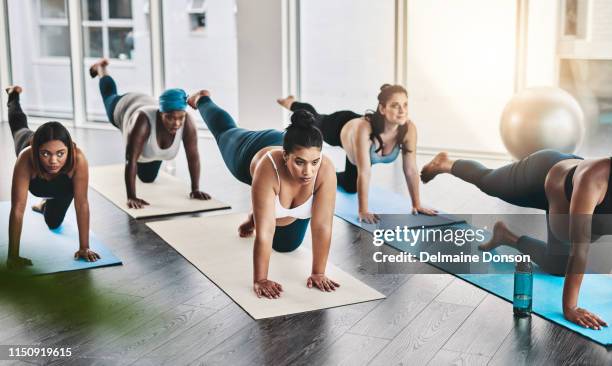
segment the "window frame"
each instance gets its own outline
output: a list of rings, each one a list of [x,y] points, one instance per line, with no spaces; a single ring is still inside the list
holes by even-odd
[[[61,65],[69,63],[70,58],[70,54],[63,56],[55,56],[43,55],[42,48],[42,35],[41,28],[47,26],[58,26],[65,27],[68,31],[69,43],[70,41],[70,26],[69,17],[68,0],[64,0],[65,10],[66,16],[63,18],[49,18],[43,17],[42,13],[43,6],[42,4],[44,0],[36,0],[36,12],[37,30],[36,28],[37,36],[35,40],[37,55],[36,59],[32,62],[39,64],[51,64],[55,65],[57,64]]]
[[[84,28],[100,28],[102,31],[102,57],[111,59],[115,63],[120,63],[124,65],[136,66],[132,58],[124,60],[110,57],[110,28],[129,28],[134,30],[134,18],[128,19],[124,19],[110,18],[109,9],[109,0],[101,0],[101,20],[88,20],[83,18],[81,2],[79,0],[79,6],[81,13],[81,33],[83,37],[85,33]],[[84,61],[90,64],[101,57],[94,57],[84,56]],[[88,47],[83,43],[83,55],[85,55],[85,51]]]

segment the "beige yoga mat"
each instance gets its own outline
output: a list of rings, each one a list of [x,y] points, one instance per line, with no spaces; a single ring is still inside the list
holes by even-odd
[[[196,267],[255,319],[261,319],[328,308],[385,298],[382,294],[359,281],[329,262],[325,273],[342,286],[334,292],[328,293],[306,286],[306,281],[311,272],[312,256],[310,251],[302,246],[292,253],[273,252],[270,260],[269,279],[279,282],[283,287],[282,297],[278,299],[257,298],[252,289],[253,257],[254,238],[239,238],[237,231],[238,226],[246,219],[246,214],[235,214],[179,219],[168,221],[149,223],[147,225]]]
[[[140,209],[131,209],[127,207],[126,191],[124,177],[124,165],[90,167],[89,177],[91,187],[104,196],[117,206],[134,218],[141,218],[217,210],[230,208],[230,206],[213,198],[209,200],[198,200],[189,198],[190,187],[189,183],[172,176],[160,170],[159,174],[153,183],[144,183],[136,178],[136,189],[137,197],[147,201],[150,205]]]

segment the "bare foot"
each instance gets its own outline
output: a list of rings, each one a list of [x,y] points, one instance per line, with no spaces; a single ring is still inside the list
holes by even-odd
[[[479,245],[478,248],[483,251],[490,251],[502,245],[508,245],[514,247],[517,241],[518,241],[518,237],[513,233],[510,230],[502,221],[497,221],[494,226],[492,238],[486,243]]]
[[[106,67],[107,67],[109,63],[108,59],[104,58],[98,61],[91,66],[89,70],[89,73],[92,78],[94,78],[97,76],[103,76],[107,74],[106,71]]]
[[[209,96],[212,94],[207,90],[201,90],[192,94],[188,97],[187,102],[193,109],[197,109],[197,105],[200,98],[205,96]]]
[[[289,110],[291,110],[291,106],[295,101],[295,97],[292,95],[290,95],[285,98],[279,98],[277,99],[277,103],[283,107]]]
[[[253,217],[253,214],[250,214],[247,220],[239,226],[239,236],[244,238],[245,237],[249,237],[253,235],[255,230],[255,225]]]
[[[35,212],[40,213],[44,213],[44,209],[47,201],[48,200],[44,199],[37,204],[32,206],[32,210]]]
[[[17,85],[12,85],[5,88],[6,93],[10,95],[10,94],[15,93],[19,94],[23,91],[22,87],[21,87]]]
[[[440,152],[427,164],[422,168],[421,173],[421,179],[423,183],[427,183],[433,179],[439,174],[444,173],[450,173],[454,161],[450,160],[446,152]]]

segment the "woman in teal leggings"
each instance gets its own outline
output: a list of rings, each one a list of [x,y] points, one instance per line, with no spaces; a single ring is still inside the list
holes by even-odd
[[[226,166],[239,181],[251,185],[253,212],[239,228],[239,234],[243,237],[255,234],[254,257],[254,291],[258,297],[277,298],[281,295],[282,287],[279,283],[268,279],[268,268],[272,249],[281,252],[293,252],[302,242],[309,223],[311,224],[313,257],[312,271],[306,282],[307,287],[316,287],[323,291],[333,291],[340,285],[324,275],[331,241],[333,213],[335,201],[336,181],[335,169],[330,160],[322,155],[322,134],[313,124],[313,116],[307,112],[293,114],[291,125],[283,132],[273,129],[254,131],[239,128],[231,116],[212,101],[208,91],[203,90],[191,96],[188,100],[189,105],[199,111],[204,121],[215,138]]]

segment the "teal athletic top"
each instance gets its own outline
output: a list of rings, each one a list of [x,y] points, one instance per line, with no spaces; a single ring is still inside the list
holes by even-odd
[[[387,155],[382,156],[377,153],[375,144],[374,143],[371,145],[370,152],[370,160],[372,165],[380,163],[390,163],[396,160],[398,156],[400,151],[400,147],[396,144],[392,152]]]

